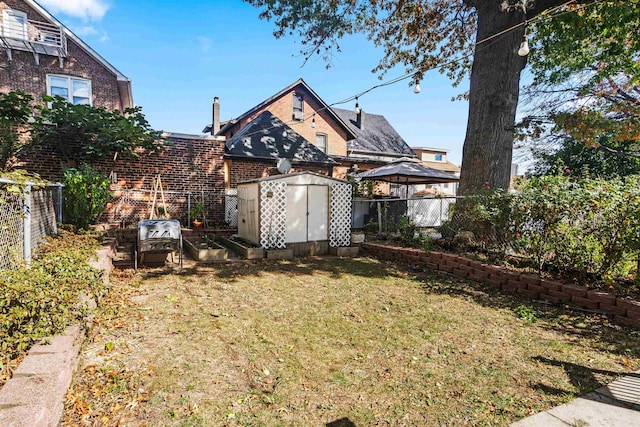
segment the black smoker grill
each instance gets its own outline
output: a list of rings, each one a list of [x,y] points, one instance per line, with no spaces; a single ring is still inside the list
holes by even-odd
[[[182,242],[181,228],[178,220],[144,220],[138,222],[138,233],[136,241],[134,259],[135,267],[137,270],[138,262],[138,256],[140,256],[140,264],[144,261],[145,254],[163,254],[172,253],[179,250],[179,256],[180,268],[182,268],[183,261]]]

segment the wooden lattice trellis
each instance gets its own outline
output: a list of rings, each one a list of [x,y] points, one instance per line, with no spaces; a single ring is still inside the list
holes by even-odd
[[[260,243],[263,248],[267,249],[280,248],[285,248],[286,230],[286,183],[282,182],[265,181],[260,184],[260,201],[261,205],[260,214]]]
[[[331,186],[330,231],[330,247],[343,247],[350,246],[351,215],[352,203],[352,188],[350,184],[344,183],[336,183]]]

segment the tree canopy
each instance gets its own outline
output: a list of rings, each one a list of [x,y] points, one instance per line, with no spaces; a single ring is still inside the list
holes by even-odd
[[[32,132],[33,142],[39,145],[50,146],[67,159],[71,159],[90,162],[97,159],[121,156],[128,157],[137,157],[139,150],[153,151],[162,148],[163,143],[160,139],[160,132],[153,130],[142,112],[141,107],[128,108],[121,112],[117,110],[109,111],[101,107],[93,107],[89,105],[74,105],[59,97],[51,98],[46,96],[45,101],[50,101],[50,106],[38,106],[39,113],[32,126]]]
[[[339,40],[348,34],[362,33],[385,51],[373,72],[383,73],[400,64],[419,81],[428,70],[436,69],[448,75],[456,86],[469,74],[469,118],[464,147],[460,188],[462,192],[480,189],[485,182],[496,188],[505,188],[509,185],[514,137],[515,116],[519,98],[520,74],[527,60],[516,53],[528,27],[534,35],[534,48],[532,55],[536,78],[552,83],[567,79],[574,70],[584,69],[587,64],[600,63],[603,69],[636,73],[637,65],[633,65],[634,56],[622,57],[639,51],[638,40],[631,40],[638,32],[627,33],[637,19],[638,0],[631,1],[497,0],[484,1],[472,0],[309,0],[302,2],[295,0],[244,0],[262,10],[260,17],[274,20],[276,37],[295,34],[301,38],[305,59],[318,54],[328,61],[339,51]]]
[[[20,91],[17,91],[6,94],[0,93],[0,170],[5,171],[10,167],[11,161],[19,152],[23,145],[20,141],[21,128],[27,123],[32,114],[31,103],[34,100],[32,96]]]
[[[640,155],[640,39],[636,36],[640,30],[640,1],[633,0],[622,4],[618,2],[603,2],[573,13],[564,14],[551,21],[541,21],[536,27],[537,41],[534,45],[543,53],[532,57],[534,80],[532,85],[526,89],[525,103],[527,114],[521,124],[521,137],[535,152],[539,161],[537,172],[543,171],[558,160],[566,161],[572,169],[578,170],[582,160],[593,173],[607,176],[637,173],[637,159]]]

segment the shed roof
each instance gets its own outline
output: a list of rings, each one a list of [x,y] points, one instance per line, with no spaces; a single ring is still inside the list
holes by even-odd
[[[308,171],[301,171],[297,172],[285,174],[275,175],[248,180],[237,183],[240,184],[245,184],[259,182],[279,180],[287,179],[287,180],[298,177],[306,176],[310,178],[326,180],[327,181],[332,181],[342,183],[348,183],[348,181],[342,180],[337,178],[331,177],[314,172]]]
[[[415,157],[415,154],[406,142],[391,125],[384,116],[364,112],[364,125],[362,130],[357,125],[357,116],[355,112],[351,110],[333,108],[333,111],[345,121],[356,135],[356,139],[347,141],[347,147],[348,151],[358,151],[374,153],[380,153],[403,156]]]
[[[242,158],[275,160],[284,158],[290,160],[294,163],[300,162],[320,164],[334,166],[336,162],[275,116],[270,111],[265,111],[257,117],[226,142],[225,156]]]

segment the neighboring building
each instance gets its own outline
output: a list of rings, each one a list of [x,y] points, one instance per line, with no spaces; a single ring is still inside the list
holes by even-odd
[[[0,92],[6,93],[11,91],[20,90],[34,96],[36,102],[40,103],[44,95],[59,95],[76,104],[88,104],[112,110],[122,110],[133,106],[131,81],[73,33],[36,2],[31,0],[0,0]]]
[[[227,188],[234,188],[238,182],[278,173],[277,162],[283,158],[289,159],[295,171],[307,170],[343,179],[349,173],[373,168],[400,157],[416,157],[410,148],[383,116],[339,109],[331,109],[301,78],[295,82],[236,118],[225,122],[220,122],[220,105],[218,98],[214,98],[213,111],[213,122],[202,131],[226,140],[225,153],[225,180]]]
[[[460,176],[460,167],[447,160],[447,156],[448,150],[434,148],[420,147],[412,147],[413,150],[424,165],[431,168],[443,171],[458,177]],[[458,186],[458,183],[441,183],[443,184],[421,185],[415,186],[415,192],[420,192],[437,194],[456,195]]]

